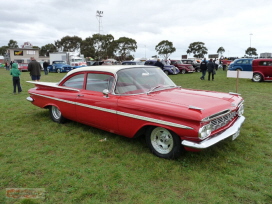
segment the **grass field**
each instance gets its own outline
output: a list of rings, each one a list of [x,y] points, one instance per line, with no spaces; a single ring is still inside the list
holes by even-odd
[[[55,123],[51,121],[48,110],[41,109],[26,101],[27,90],[34,85],[26,82],[30,79],[28,72],[22,72],[21,83],[23,90],[21,94],[13,95],[11,77],[7,71],[1,68],[0,73],[1,112],[0,119],[0,159],[1,163],[0,180],[0,203],[46,203],[50,204],[91,203],[128,203],[135,204],[148,203],[165,204],[179,203],[189,204],[194,203],[229,204],[240,203],[265,204],[272,203],[272,135],[271,131],[272,111],[272,82],[255,83],[248,79],[239,79],[238,91],[245,100],[245,114],[246,120],[242,127],[240,136],[234,142],[228,139],[206,150],[197,153],[187,152],[176,160],[167,160],[159,158],[151,154],[143,138],[129,139],[81,124],[70,121],[64,124]],[[226,78],[226,71],[219,70],[215,76],[215,81],[199,80],[200,73],[170,76],[175,83],[185,88],[200,89],[227,92],[236,92],[236,78]],[[19,200],[6,198],[6,188],[44,188],[47,196],[42,200]],[[46,76],[42,74],[41,81],[58,82],[65,74],[50,73]],[[105,137],[106,141],[102,141]]]

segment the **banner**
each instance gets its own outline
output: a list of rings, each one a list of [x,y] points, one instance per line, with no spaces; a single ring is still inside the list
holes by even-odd
[[[23,51],[16,51],[15,49],[14,54],[14,56],[23,56]]]

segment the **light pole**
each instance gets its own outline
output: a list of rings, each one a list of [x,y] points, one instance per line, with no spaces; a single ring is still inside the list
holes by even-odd
[[[101,23],[101,19],[103,16],[103,11],[99,11],[97,10],[96,16],[98,17],[99,25],[99,33],[100,35]]]
[[[98,11],[97,9],[96,17],[98,18],[99,24],[99,41],[100,41],[100,36],[101,38],[100,34],[101,24],[101,19],[103,16],[103,11]],[[97,51],[98,55],[98,60],[100,60],[100,46],[101,42],[100,42],[98,42],[98,53]]]
[[[250,49],[251,47],[251,36],[254,34],[250,33],[249,36],[250,34]]]

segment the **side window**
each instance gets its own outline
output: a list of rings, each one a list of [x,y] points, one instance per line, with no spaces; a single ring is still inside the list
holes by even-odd
[[[267,62],[263,61],[262,61],[258,64],[262,66],[267,66]]]
[[[243,60],[243,64],[249,64],[249,61],[247,60]]]
[[[84,74],[80,74],[76,75],[67,80],[63,85],[64,86],[73,88],[82,89],[83,87],[84,78]]]
[[[240,60],[235,63],[239,64],[242,64],[243,60]]]
[[[111,90],[112,85],[114,80],[113,76],[105,74],[89,73],[88,72],[87,79],[86,90],[101,92],[105,89]]]

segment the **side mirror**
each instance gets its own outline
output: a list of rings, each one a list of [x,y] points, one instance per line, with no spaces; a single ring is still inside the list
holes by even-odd
[[[109,97],[108,94],[109,94],[109,90],[108,89],[104,89],[103,92],[104,97],[108,98]]]

